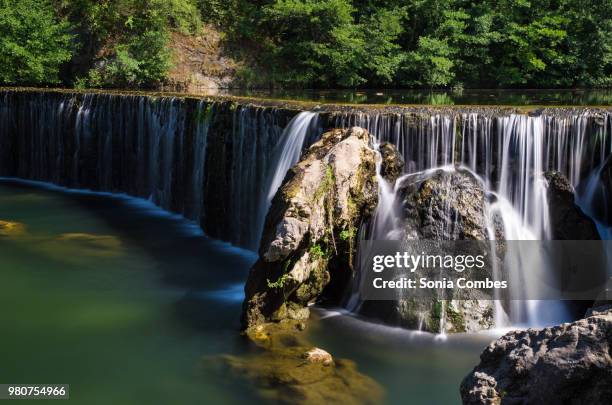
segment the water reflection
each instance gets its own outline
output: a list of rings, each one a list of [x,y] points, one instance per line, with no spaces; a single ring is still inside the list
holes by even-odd
[[[602,90],[580,90],[576,89],[560,90],[504,90],[458,89],[445,91],[373,89],[369,90],[252,90],[216,90],[215,94],[296,100],[323,103],[380,104],[409,104],[446,105],[476,105],[549,106],[612,106],[612,89]],[[209,94],[209,90],[202,89],[201,94]]]

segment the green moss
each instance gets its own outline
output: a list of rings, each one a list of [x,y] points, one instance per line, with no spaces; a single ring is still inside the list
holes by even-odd
[[[432,303],[432,307],[429,318],[429,322],[427,322],[428,326],[428,330],[434,332],[439,331],[440,320],[442,315],[442,302],[433,297]]]
[[[310,247],[309,252],[311,256],[315,259],[324,258],[326,254],[322,247],[318,244],[315,244]]]
[[[440,320],[442,312],[442,302],[437,300],[438,299],[434,299],[432,311],[432,318],[437,319],[435,320]]]
[[[325,169],[325,176],[323,180],[315,192],[313,197],[313,201],[316,201],[328,194],[333,186],[335,178],[334,175],[333,170],[331,166],[327,165]]]
[[[340,239],[344,241],[348,241],[354,237],[355,231],[354,227],[350,226],[349,229],[346,229],[341,232],[340,233]]]
[[[268,279],[266,279],[268,288],[273,289],[282,289],[285,285],[285,284],[289,277],[289,273],[286,273],[281,276],[274,282],[272,282]]]
[[[465,324],[465,320],[462,314],[458,312],[453,310],[450,304],[446,301],[446,313],[452,324],[455,332],[466,332]]]
[[[207,105],[203,108],[197,110],[195,114],[195,122],[198,123],[203,123],[207,122],[211,119],[213,114],[213,110],[212,105]]]

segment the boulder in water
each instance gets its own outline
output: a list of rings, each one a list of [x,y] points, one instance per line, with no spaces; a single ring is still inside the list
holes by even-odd
[[[465,405],[497,404],[607,404],[612,403],[612,310],[608,309],[603,312],[594,312],[592,316],[572,323],[538,330],[512,331],[489,345],[481,355],[481,362],[463,381],[460,388],[462,400]]]
[[[441,169],[403,178],[404,208],[405,221],[404,226],[404,239],[409,240],[469,240],[482,241],[484,246],[475,244],[465,245],[465,248],[489,247],[487,224],[488,215],[485,192],[480,181],[467,170],[445,170]],[[409,291],[407,297],[394,301],[365,301],[361,310],[364,315],[379,318],[387,323],[398,324],[404,327],[438,333],[445,332],[471,332],[490,328],[494,326],[494,302],[487,291],[476,289],[465,288],[449,290],[445,296],[439,296],[437,289],[417,289]],[[482,269],[474,269],[463,272],[462,277],[475,279],[494,278],[489,274],[475,274]],[[419,275],[433,280],[439,276],[439,269],[421,269]],[[503,230],[495,229],[499,239],[503,239]],[[437,250],[431,254],[446,254]],[[452,255],[456,252],[445,252]]]
[[[404,190],[406,197],[404,201],[407,237],[413,239],[440,240],[488,240],[485,192],[479,180],[468,171],[459,169],[450,171],[446,170],[437,170],[423,180],[409,184]]]
[[[595,224],[575,203],[574,189],[569,181],[563,174],[554,171],[550,171],[543,174],[548,183],[547,197],[550,215],[550,222],[552,233],[552,239],[557,240],[599,240],[600,237]]]
[[[260,258],[251,270],[245,288],[242,323],[244,329],[265,322],[286,319],[306,319],[309,314],[307,306],[319,298],[325,288],[328,298],[339,299],[352,273],[352,264],[358,227],[363,220],[371,215],[377,205],[376,153],[370,144],[370,134],[360,127],[343,130],[333,130],[324,134],[321,139],[310,147],[300,162],[291,169],[273,200],[267,216],[259,252]]]

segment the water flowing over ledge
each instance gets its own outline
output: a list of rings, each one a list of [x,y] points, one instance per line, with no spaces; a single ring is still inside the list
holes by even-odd
[[[597,206],[609,207],[596,178],[612,154],[612,108],[548,108],[527,113],[504,107],[426,107],[316,106],[307,104],[260,102],[250,99],[164,97],[142,94],[91,93],[59,91],[5,90],[0,92],[0,175],[48,182],[71,188],[124,193],[149,200],[163,209],[180,214],[199,224],[207,235],[253,250],[257,250],[266,213],[271,200],[290,167],[300,159],[300,154],[330,128],[364,127],[374,136],[375,146],[388,141],[398,148],[405,160],[404,176],[442,167],[463,166],[481,179],[488,194],[495,196],[489,210],[500,215],[508,232],[506,239],[551,239],[542,172],[553,170],[563,173],[575,188],[583,210],[596,219],[602,238],[610,238],[609,212],[604,212],[604,219],[597,217]],[[393,235],[393,188],[381,180],[380,201],[375,220],[382,218],[381,235]],[[357,308],[358,297],[351,297],[350,307]]]
[[[45,181],[69,187],[124,193],[149,199],[163,208],[199,222],[208,235],[251,249],[257,249],[263,220],[269,201],[289,167],[299,159],[299,150],[308,147],[328,128],[360,126],[369,130],[379,142],[387,141],[396,145],[405,158],[407,173],[453,164],[463,164],[484,178],[491,188],[507,196],[526,221],[533,222],[538,213],[532,210],[534,192],[531,171],[553,169],[563,172],[577,186],[612,153],[612,114],[610,109],[568,108],[546,109],[527,115],[510,108],[466,107],[462,108],[392,107],[371,108],[327,105],[299,118],[300,108],[314,106],[266,102],[256,103],[252,100],[152,96],[58,91],[7,90],[0,92],[0,175]]]

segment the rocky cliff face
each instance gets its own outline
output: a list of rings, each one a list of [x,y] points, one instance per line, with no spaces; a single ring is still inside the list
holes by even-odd
[[[370,134],[365,130],[358,127],[345,130],[333,130],[324,134],[321,140],[312,145],[298,164],[292,168],[274,199],[268,214],[259,252],[261,257],[251,270],[245,289],[246,296],[243,307],[243,327],[247,328],[265,321],[287,319],[306,319],[309,314],[307,306],[319,298],[325,290],[327,298],[338,299],[351,274],[356,235],[360,222],[371,215],[377,203],[376,153],[370,145]]]
[[[589,317],[576,322],[538,330],[514,331],[507,334],[488,346],[481,355],[481,362],[463,381],[460,389],[463,403],[467,405],[494,404],[603,404],[612,402],[612,308],[608,307],[599,311],[594,310]]]

